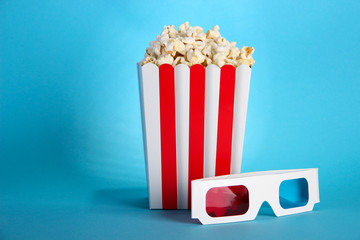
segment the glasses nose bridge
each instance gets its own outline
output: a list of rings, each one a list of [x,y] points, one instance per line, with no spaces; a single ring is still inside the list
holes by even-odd
[[[263,194],[262,195],[261,202],[259,208],[260,210],[260,208],[264,202],[267,202],[273,210],[274,212],[275,210],[277,201],[279,197],[279,186],[278,188],[279,182],[274,179],[264,179],[261,184],[261,190]]]
[[[264,195],[264,201],[267,201],[267,199],[272,197],[275,193],[274,190],[278,189],[277,188],[276,184],[277,186],[278,182],[273,179],[263,179],[263,181],[261,183],[261,189]],[[277,193],[278,195],[278,190]]]

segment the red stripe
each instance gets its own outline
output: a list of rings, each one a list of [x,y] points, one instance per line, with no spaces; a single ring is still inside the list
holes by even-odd
[[[215,176],[230,174],[231,166],[231,158],[232,140],[233,118],[234,105],[235,83],[235,76],[236,70],[234,66],[230,65],[225,65],[221,68],[220,81],[219,108],[218,117],[218,131],[217,140],[216,163]]]
[[[176,158],[176,139],[175,116],[175,93],[174,68],[168,64],[164,64],[159,67],[159,81],[160,103],[160,120],[161,142],[161,154],[162,188],[162,199],[163,209],[177,209],[177,181]]]
[[[188,187],[189,191],[188,198],[188,208],[191,209],[191,180],[203,178],[204,166],[204,138],[205,98],[205,68],[201,65],[197,64],[190,68],[190,87],[189,120],[189,183]]]

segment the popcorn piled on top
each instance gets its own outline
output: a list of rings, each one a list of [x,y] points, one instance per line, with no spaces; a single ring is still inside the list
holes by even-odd
[[[244,64],[251,67],[255,62],[252,56],[254,48],[245,46],[240,49],[236,46],[236,42],[229,42],[219,34],[219,26],[215,26],[210,30],[204,33],[202,28],[198,26],[191,27],[188,22],[184,22],[177,31],[174,25],[165,26],[160,36],[158,35],[155,41],[150,41],[150,47],[146,49],[144,59],[140,62],[142,66],[147,63],[153,63],[159,66],[160,65],[166,63],[173,65],[184,64],[191,66],[195,64],[200,64],[206,67],[211,64],[215,64],[220,67],[226,64],[232,65],[236,67],[239,65]]]

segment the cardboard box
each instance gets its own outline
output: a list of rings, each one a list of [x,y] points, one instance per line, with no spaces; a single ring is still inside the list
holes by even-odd
[[[138,64],[139,85],[142,119],[143,135],[150,209],[190,209],[191,180],[234,173],[240,173],[245,127],[250,81],[251,68],[246,65],[241,65],[236,68],[230,65],[226,65],[221,68],[215,65],[211,65],[206,68],[200,65],[195,65],[191,67],[181,64],[174,67],[168,64],[164,64],[159,67],[151,63],[142,66]]]

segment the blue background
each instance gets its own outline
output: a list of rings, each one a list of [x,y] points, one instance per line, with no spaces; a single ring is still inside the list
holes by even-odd
[[[82,239],[181,238],[216,239],[220,237],[248,239],[282,238],[287,239],[360,239],[359,220],[360,174],[360,82],[359,57],[360,27],[358,14],[360,7],[359,1],[183,1],[13,1],[1,0],[0,5],[0,239]],[[264,212],[253,222],[203,226],[190,219],[190,211],[148,211],[136,64],[142,59],[145,49],[165,25],[173,24],[178,27],[184,20],[207,29],[218,24],[223,36],[239,45],[254,46],[256,63],[253,67],[243,157],[242,171],[319,167],[320,195],[321,203],[317,204],[314,212],[277,218]]]

